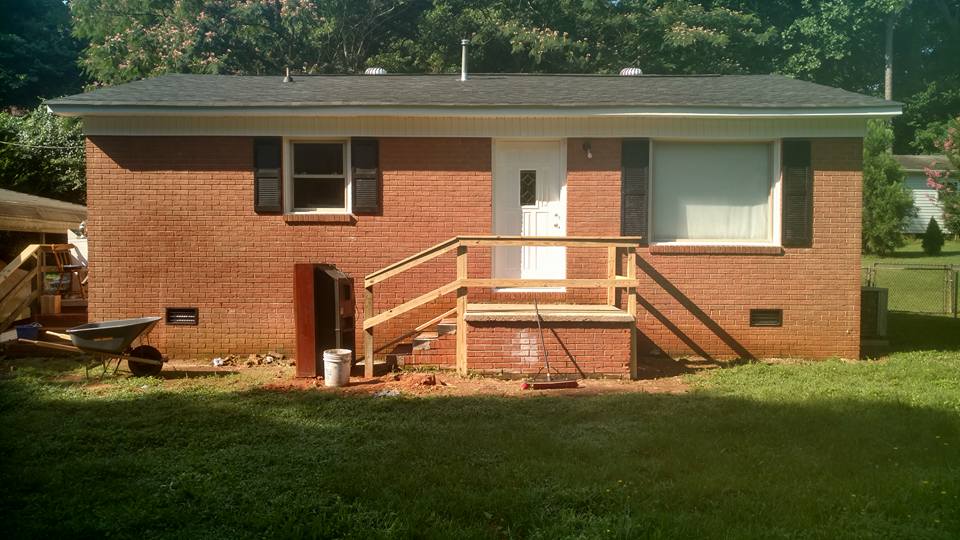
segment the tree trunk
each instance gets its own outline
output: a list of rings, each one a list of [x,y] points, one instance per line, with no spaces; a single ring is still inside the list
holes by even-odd
[[[893,100],[893,48],[894,28],[896,20],[896,14],[891,13],[887,20],[885,40],[885,61],[884,84],[884,98],[888,100]]]

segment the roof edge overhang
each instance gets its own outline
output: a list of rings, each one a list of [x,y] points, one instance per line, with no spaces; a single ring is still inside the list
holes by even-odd
[[[162,116],[185,117],[195,116],[214,117],[249,116],[274,117],[452,117],[553,117],[558,118],[581,117],[666,117],[689,118],[759,118],[838,117],[885,118],[902,114],[901,106],[897,104],[869,107],[700,107],[678,106],[634,107],[571,107],[563,106],[541,107],[493,106],[412,106],[348,105],[326,106],[304,105],[264,106],[231,105],[225,106],[174,106],[160,105],[84,104],[55,101],[47,102],[48,109],[56,115],[78,117],[111,116]]]

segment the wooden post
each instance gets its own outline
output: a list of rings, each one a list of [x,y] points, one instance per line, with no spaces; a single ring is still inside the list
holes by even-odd
[[[45,276],[43,270],[46,260],[45,252],[43,246],[35,252],[36,260],[36,279],[34,292],[36,293],[36,299],[32,302],[30,307],[31,311],[31,319],[36,322],[38,317],[41,313],[41,298],[44,293]]]
[[[467,359],[467,326],[465,318],[468,302],[467,291],[467,287],[458,287],[457,292],[457,300],[456,311],[457,315],[456,346],[456,366],[457,372],[461,375],[466,375],[468,366]],[[467,246],[460,244],[457,248],[457,262],[456,264],[458,281],[466,280],[468,276],[467,265]]]
[[[364,369],[364,378],[372,378],[374,375],[374,328],[371,327],[364,330],[364,360],[365,364]],[[365,294],[364,317],[366,319],[374,316],[374,302],[373,285],[365,287]]]
[[[958,280],[960,280],[960,270],[956,270],[957,266],[951,266],[948,271],[948,274],[951,282],[948,291],[951,298],[951,310],[954,318],[958,318],[958,301],[960,301],[960,294],[957,293],[960,291],[960,285],[958,285]]]
[[[637,288],[632,286],[627,288],[627,313],[633,317],[633,322],[631,325],[630,350],[630,375],[631,379],[636,379],[638,375],[638,354],[637,331]],[[631,246],[628,251],[626,278],[633,280],[637,279],[637,256],[636,247]]]
[[[615,279],[617,275],[616,271],[617,255],[617,250],[616,246],[608,246],[607,271],[607,279]],[[607,299],[607,304],[615,307],[616,303],[618,289],[614,286],[608,286],[606,295]]]

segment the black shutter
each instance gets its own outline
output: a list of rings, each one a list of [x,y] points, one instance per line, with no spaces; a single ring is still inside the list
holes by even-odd
[[[259,212],[282,212],[281,170],[282,152],[282,139],[278,137],[254,138],[254,211]]]
[[[811,144],[809,140],[784,140],[782,147],[782,243],[784,247],[811,247],[813,238],[813,172],[811,160]]]
[[[381,196],[379,162],[379,147],[377,139],[353,139],[351,148],[352,170],[352,183],[353,211],[361,213],[378,213],[381,209]]]
[[[626,139],[622,141],[621,164],[621,236],[640,236],[647,240],[648,230],[649,206],[648,202],[649,192],[649,139]]]

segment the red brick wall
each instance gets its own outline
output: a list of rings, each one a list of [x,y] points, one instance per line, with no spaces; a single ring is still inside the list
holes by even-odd
[[[543,326],[543,341],[551,366],[551,373],[575,374],[582,373],[588,376],[606,376],[629,377],[630,337],[629,323],[545,322]],[[503,375],[535,374],[544,367],[544,351],[537,326],[532,322],[507,322],[469,321],[468,335],[469,368],[473,371]],[[451,369],[455,367],[456,334],[447,334],[431,342],[428,348],[415,350],[403,359],[403,366],[439,367]]]
[[[602,375],[629,376],[630,347],[630,334],[629,323],[572,323],[550,322],[543,327],[543,347],[540,342],[540,334],[535,324],[523,322],[475,322],[469,322],[468,347],[470,355],[470,369],[484,372],[510,374],[535,374],[544,367],[543,348],[549,357],[552,372],[571,374],[583,373],[589,376]]]
[[[380,148],[384,182],[382,215],[362,216],[354,222],[290,225],[279,215],[257,215],[253,209],[252,140],[244,137],[94,137],[87,141],[90,272],[90,320],[159,314],[168,306],[195,306],[200,308],[200,326],[157,327],[149,337],[167,355],[190,357],[280,349],[292,353],[294,348],[292,269],[295,262],[329,262],[355,278],[358,311],[362,310],[362,276],[459,233],[486,234],[491,228],[491,145],[489,139],[382,139]],[[409,273],[406,280],[390,280],[377,287],[377,308],[383,310],[454,279],[453,255],[446,255]],[[411,320],[402,318],[385,328],[378,328],[378,342],[383,342]],[[418,323],[441,311],[438,305],[415,314]],[[478,275],[490,261],[475,255],[471,266]]]
[[[296,262],[328,262],[357,278],[457,234],[488,234],[491,228],[491,144],[489,139],[381,139],[381,166],[384,172],[383,214],[339,223],[289,224],[280,216],[253,213],[252,141],[245,137],[94,137],[87,141],[91,278],[90,317],[94,320],[163,313],[164,306],[199,306],[201,323],[198,327],[157,327],[149,339],[169,356],[188,357],[278,349],[293,352],[292,265]],[[815,247],[808,249],[788,249],[784,255],[663,255],[641,250],[641,354],[658,348],[673,354],[695,354],[717,358],[741,356],[857,356],[859,339],[860,141],[854,139],[818,140],[813,147],[815,174]],[[592,139],[593,159],[586,159],[578,138],[568,142],[568,235],[619,235],[619,140]],[[453,256],[449,254],[377,287],[378,310],[391,307],[453,279]],[[568,277],[604,276],[606,272],[603,249],[570,249]],[[452,306],[452,302],[438,302],[377,330],[378,344]],[[783,307],[783,328],[748,328],[749,307]],[[490,257],[482,250],[470,250],[470,275],[487,277]],[[568,295],[539,295],[543,301],[592,301],[600,299],[600,291],[581,291]],[[522,301],[531,295],[471,293],[471,299]],[[362,280],[356,279],[358,322],[362,314]]]

